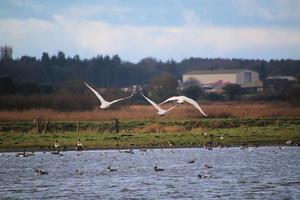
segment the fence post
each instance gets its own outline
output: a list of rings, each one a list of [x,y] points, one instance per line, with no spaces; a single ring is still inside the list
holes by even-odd
[[[46,122],[43,133],[46,133],[48,125],[49,122],[47,120]]]
[[[77,133],[79,133],[79,121],[77,121]]]
[[[64,123],[62,123],[62,131],[64,134]]]
[[[116,133],[119,133],[119,122],[117,118],[115,120],[115,129]]]
[[[36,119],[34,120],[36,128],[36,132],[39,133],[39,123],[38,119]]]

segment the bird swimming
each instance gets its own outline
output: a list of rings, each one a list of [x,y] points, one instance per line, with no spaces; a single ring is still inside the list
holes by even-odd
[[[83,173],[84,172],[80,172],[77,168],[75,171],[75,175],[82,175]]]
[[[45,175],[49,173],[46,171],[44,171],[40,169],[35,169],[36,173],[36,175]]]
[[[160,168],[159,169],[156,165],[154,168],[154,171],[164,171],[164,169]]]
[[[174,96],[172,97],[171,97],[159,104],[160,105],[161,105],[167,102],[172,101],[177,101],[177,103],[182,104],[185,102],[187,102],[191,104],[195,107],[206,117],[208,116],[203,112],[203,111],[197,102],[194,100],[185,96]]]
[[[150,99],[143,95],[143,92],[141,95],[151,104],[158,110],[158,113],[157,114],[161,116],[165,115],[175,108],[179,106],[180,104],[177,105],[172,107],[167,110],[163,109],[158,105]]]
[[[206,169],[213,168],[212,166],[205,164],[204,166]]]
[[[118,169],[114,169],[109,166],[107,168],[109,172],[116,172],[117,170]]]
[[[202,179],[211,178],[211,176],[203,175],[199,174],[198,177],[200,179]]]
[[[133,95],[133,94],[128,97],[118,99],[110,102],[105,100],[99,93],[85,82],[85,84],[96,96],[99,100],[100,100],[101,104],[99,107],[102,109],[104,109],[108,108],[113,104],[120,101],[131,98]]]

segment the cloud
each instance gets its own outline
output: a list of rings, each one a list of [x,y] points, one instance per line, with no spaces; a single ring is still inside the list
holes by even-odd
[[[131,9],[131,8],[123,6],[111,4],[97,4],[93,5],[89,4],[85,4],[81,5],[77,5],[71,6],[57,13],[56,15],[62,15],[69,18],[76,19],[85,19],[92,18],[97,17],[95,18],[104,17],[125,17],[130,13]]]
[[[242,0],[240,1],[236,1],[235,3],[237,4],[240,14],[249,16],[254,17],[254,16],[264,18],[262,19],[269,20],[292,20],[299,21],[300,17],[300,1],[298,0],[273,0],[269,1],[251,0]]]
[[[58,50],[62,50],[68,55],[78,54],[82,57],[90,57],[99,54],[118,54],[123,58],[132,61],[137,61],[145,57],[152,56],[164,60],[172,58],[179,60],[190,56],[199,57],[250,57],[257,56],[259,51],[264,50],[260,58],[284,55],[299,56],[300,36],[300,30],[296,28],[289,28],[237,27],[208,25],[200,22],[193,12],[186,11],[187,23],[181,26],[165,27],[155,26],[117,25],[98,20],[86,19],[74,19],[67,16],[57,14],[51,21],[35,19],[26,19],[22,20],[12,19],[0,19],[0,42],[12,45],[17,56],[32,54],[38,56],[44,51],[55,54]]]

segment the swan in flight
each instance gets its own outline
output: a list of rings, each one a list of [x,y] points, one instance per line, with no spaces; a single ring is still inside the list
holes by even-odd
[[[104,109],[108,108],[113,104],[120,101],[131,98],[133,95],[133,94],[128,97],[122,98],[109,102],[104,99],[99,93],[85,82],[85,85],[96,95],[99,100],[100,100],[101,104],[99,107],[102,109]]]
[[[157,114],[161,116],[165,115],[172,110],[180,105],[180,104],[177,105],[172,107],[167,110],[163,109],[158,105],[154,102],[145,96],[142,94],[144,93],[140,94],[150,103],[158,110],[158,113]]]
[[[167,102],[172,101],[177,101],[177,103],[181,104],[185,102],[185,101],[191,104],[199,110],[203,115],[207,117],[207,116],[200,107],[197,102],[192,99],[185,96],[175,96],[168,98],[168,99],[158,105],[161,105]]]

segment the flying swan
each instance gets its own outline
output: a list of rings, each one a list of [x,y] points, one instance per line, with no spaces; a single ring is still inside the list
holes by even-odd
[[[101,104],[99,107],[102,109],[104,109],[108,108],[113,104],[120,101],[131,98],[133,95],[133,94],[128,97],[122,98],[109,102],[104,99],[99,93],[85,82],[85,85],[96,95],[99,100],[100,100]]]
[[[158,105],[161,105],[167,102],[172,101],[177,101],[177,103],[181,104],[185,102],[185,101],[191,104],[199,110],[203,115],[207,117],[207,116],[200,107],[197,102],[192,99],[185,96],[175,96],[168,98],[168,99]]]
[[[180,105],[180,104],[177,105],[172,107],[167,110],[163,109],[158,105],[154,102],[145,96],[144,96],[143,92],[141,95],[150,103],[158,110],[158,113],[157,114],[161,116],[165,115],[172,110]]]

